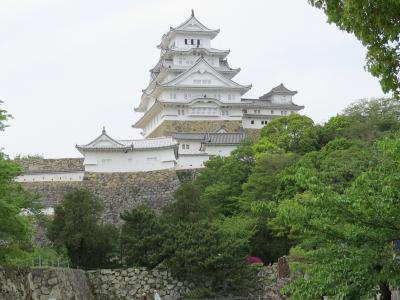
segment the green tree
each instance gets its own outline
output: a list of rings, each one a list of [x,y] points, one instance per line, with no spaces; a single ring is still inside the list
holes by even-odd
[[[23,172],[18,163],[11,161],[4,153],[0,152],[0,264],[6,264],[15,259],[15,256],[20,254],[27,250],[32,250],[30,241],[31,237],[31,231],[27,217],[23,216],[20,212],[24,210],[31,211],[34,209],[33,200],[35,199],[31,195],[24,191],[19,183],[15,182],[15,178]],[[3,131],[7,126],[6,121],[11,117],[4,109],[0,108],[0,131]]]
[[[60,252],[65,246],[65,248],[73,266],[80,267],[86,269],[112,266],[111,260],[117,253],[118,237],[118,233],[115,227],[109,224],[105,225],[99,224],[101,213],[103,208],[100,202],[92,193],[87,190],[81,189],[76,189],[65,194],[62,202],[55,209],[54,221],[50,225],[48,231],[48,236]]]
[[[400,2],[395,0],[307,0],[314,6],[323,10],[328,17],[328,22],[336,24],[339,28],[355,35],[367,49],[366,66],[370,73],[374,76],[379,78],[383,91],[386,92],[392,91],[397,98],[400,94],[400,84],[399,80],[400,66],[400,45],[399,41],[400,31]]]
[[[255,161],[254,154],[253,145],[251,141],[245,141],[243,144],[233,151],[229,157],[215,157],[209,160],[206,164],[206,168],[204,168],[195,180],[193,184],[199,189],[201,200],[208,205],[213,215],[227,216],[231,216],[238,213],[239,209],[239,200],[238,196],[242,193],[242,186],[247,180],[253,169]]]
[[[320,130],[322,145],[338,137],[344,137],[353,140],[359,140],[365,143],[372,143],[378,138],[382,136],[387,132],[393,132],[400,129],[400,104],[397,100],[389,98],[378,98],[380,99],[361,100],[354,103],[347,107],[342,114],[332,117]]]
[[[272,217],[271,209],[274,205],[276,189],[279,183],[279,174],[286,168],[294,163],[298,159],[298,155],[291,153],[274,153],[274,149],[272,153],[266,152],[258,154],[253,173],[249,176],[248,180],[243,186],[243,192],[240,197],[242,211],[240,215],[247,215],[252,219],[253,234],[250,241],[251,251],[251,255],[261,257],[264,262],[272,263],[282,256],[288,254],[291,244],[286,236],[276,236],[268,224],[268,220]]]
[[[136,266],[152,268],[158,265],[163,259],[163,251],[162,247],[163,239],[163,233],[164,229],[159,219],[151,208],[144,206],[139,206],[129,211],[124,212],[121,217],[124,222],[121,232],[121,253],[124,261],[127,266]]]
[[[308,117],[297,114],[290,114],[290,115],[274,119],[261,129],[261,138],[259,144],[263,144],[270,143],[288,152],[292,152],[302,154],[318,149],[319,145],[319,140],[318,131],[312,120]]]
[[[196,222],[200,220],[208,218],[211,216],[210,209],[206,202],[202,201],[200,198],[200,193],[198,187],[190,183],[186,183],[181,185],[175,192],[174,195],[175,201],[165,206],[162,210],[162,215],[163,223],[167,223],[174,224],[180,222],[191,223]]]
[[[226,230],[222,230],[220,226],[204,221],[193,223],[180,223],[174,226],[174,230],[169,238],[165,241],[164,245],[166,252],[174,254],[166,257],[165,264],[173,274],[179,278],[183,278],[201,285],[209,286],[212,291],[217,292],[230,292],[243,293],[247,287],[251,284],[252,274],[252,270],[248,265],[244,264],[244,260],[247,255],[249,250],[248,239],[244,238],[238,238],[236,234],[230,233]]]
[[[400,286],[400,262],[394,255],[391,241],[399,239],[400,227],[398,221],[400,210],[400,188],[398,183],[400,178],[400,134],[388,136],[377,142],[374,154],[376,161],[363,172],[341,193],[306,171],[297,174],[304,184],[304,191],[281,202],[277,210],[277,222],[288,228],[301,241],[296,252],[301,254],[305,274],[292,282],[286,289],[292,299],[311,299],[320,298],[325,295],[332,299],[365,299],[373,297],[377,292],[378,286],[384,300],[390,299],[390,286]]]

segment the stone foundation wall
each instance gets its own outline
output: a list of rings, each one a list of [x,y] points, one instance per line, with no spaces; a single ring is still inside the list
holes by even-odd
[[[91,283],[93,292],[96,298],[100,300],[113,299],[141,299],[143,294],[146,293],[148,299],[153,299],[154,288],[156,289],[163,300],[167,300],[178,299],[182,297],[194,287],[187,282],[181,282],[173,278],[169,272],[156,269],[148,270],[145,268],[129,268],[127,269],[103,270],[89,271],[87,272],[89,280]]]
[[[50,299],[65,300],[73,299],[78,300],[118,300],[141,299],[144,292],[149,300],[153,298],[154,289],[156,289],[163,300],[171,300],[183,298],[188,292],[196,288],[195,284],[177,280],[166,270],[156,268],[151,270],[145,268],[107,269],[89,271],[61,268],[0,268],[0,299],[21,300],[29,299],[34,300],[46,300]],[[284,299],[278,291],[288,282],[288,278],[279,278],[276,264],[271,266],[266,266],[261,269],[257,276],[255,289],[249,292],[249,296],[258,298],[280,300]]]
[[[81,270],[57,268],[37,268],[33,269],[21,268],[6,269],[0,268],[0,299],[9,300],[45,300],[49,299],[66,300],[74,299],[77,300],[94,300],[85,272]]]
[[[178,177],[175,170],[164,170],[160,171],[145,172],[129,173],[86,173],[81,185],[90,190],[103,201],[105,209],[103,215],[105,221],[113,223],[120,223],[119,214],[124,211],[132,209],[140,204],[145,204],[157,211],[166,204],[173,201],[173,194],[180,184]]]
[[[34,158],[29,159],[22,159],[18,161],[21,165],[25,172],[30,172],[53,171],[61,171],[65,170],[76,171],[80,171],[84,170],[83,162],[83,158],[68,158],[52,159]]]
[[[251,141],[256,142],[259,140],[261,132],[261,129],[251,129],[247,128],[245,129],[244,130],[246,135]]]
[[[150,138],[163,136],[167,136],[175,132],[213,132],[217,131],[223,124],[228,132],[237,132],[242,126],[241,121],[171,121],[163,121],[160,126],[149,135]]]
[[[175,170],[161,170],[161,171],[126,173],[85,173],[83,181],[79,182],[27,182],[21,183],[24,188],[40,196],[39,202],[46,207],[53,207],[61,202],[65,193],[77,188],[86,188],[93,192],[104,203],[103,219],[107,222],[116,223],[120,222],[119,215],[122,212],[133,208],[140,204],[146,204],[156,210],[173,200],[173,193],[179,187],[180,183],[179,179]]]

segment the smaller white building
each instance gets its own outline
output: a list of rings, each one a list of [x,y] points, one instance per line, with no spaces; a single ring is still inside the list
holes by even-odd
[[[109,136],[103,128],[102,134],[87,145],[77,145],[76,147],[84,157],[84,167],[86,172],[132,172],[151,171],[175,168],[177,156],[178,142],[171,137],[167,137],[137,140],[116,140]]]
[[[245,138],[245,132],[227,133],[222,127],[218,132],[210,133],[174,133],[171,137],[152,138],[137,140],[116,140],[109,136],[104,129],[99,137],[86,145],[77,145],[76,147],[84,157],[83,165],[86,172],[100,172],[104,173],[121,172],[135,172],[152,171],[168,169],[187,169],[200,168],[204,167],[204,162],[213,156],[228,156]]]
[[[179,147],[177,164],[176,169],[185,169],[200,168],[204,167],[204,163],[212,156],[227,156],[243,142],[246,137],[244,132],[230,133],[225,132],[223,128],[214,133],[175,133],[171,135],[179,142]]]

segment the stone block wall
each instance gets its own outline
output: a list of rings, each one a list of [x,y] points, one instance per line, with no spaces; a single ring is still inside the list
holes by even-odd
[[[174,279],[168,271],[155,269],[151,270],[147,270],[146,268],[129,268],[127,269],[119,269],[111,270],[107,269],[92,271],[88,271],[87,274],[92,287],[93,292],[96,298],[100,300],[113,299],[141,299],[143,294],[146,293],[148,299],[153,299],[154,289],[156,289],[163,300],[167,300],[178,299],[182,297],[194,287],[194,285]]]
[[[175,170],[162,170],[160,171],[129,173],[86,173],[82,182],[82,186],[90,190],[103,201],[105,209],[103,215],[105,222],[117,223],[121,222],[119,216],[121,212],[132,209],[140,204],[146,204],[157,211],[166,204],[173,201],[173,195],[175,190],[179,187],[180,183]]]
[[[163,122],[160,126],[149,135],[149,137],[154,137],[167,136],[175,132],[214,132],[218,130],[221,126],[225,126],[225,129],[229,132],[238,132],[242,125],[241,121],[179,121],[175,121],[169,120]]]
[[[93,192],[104,204],[103,218],[105,222],[117,223],[120,222],[119,215],[122,212],[133,208],[140,204],[148,204],[152,209],[158,210],[167,203],[173,201],[173,193],[179,187],[180,183],[179,179],[175,170],[162,170],[158,171],[129,173],[85,173],[83,180],[80,182],[25,182],[21,185],[26,189],[39,195],[39,202],[46,207],[53,207],[61,202],[65,193],[77,188],[86,188]]]
[[[75,299],[76,300],[94,300],[85,272],[81,270],[57,268],[36,268],[32,269],[22,268],[16,268],[10,269],[4,268],[0,268],[0,299],[9,300],[46,300],[50,299],[65,300]]]
[[[90,271],[86,271],[74,269],[58,268],[0,268],[0,299],[25,300],[46,300],[50,299],[65,300],[73,299],[78,300],[118,300],[141,299],[144,292],[152,300],[155,288],[163,300],[172,300],[184,298],[187,293],[196,288],[195,284],[175,279],[167,270],[157,268],[150,270],[143,268],[111,269],[105,269]],[[285,298],[279,293],[279,289],[287,283],[288,279],[282,279],[278,277],[278,265],[261,267],[256,279],[256,287],[248,293],[249,297],[268,299],[281,300]]]
[[[24,159],[18,160],[25,172],[31,172],[54,171],[63,171],[67,170],[72,171],[83,171],[84,169],[83,162],[83,158],[68,158],[52,159],[34,158],[29,159]]]
[[[23,188],[39,196],[38,202],[45,207],[54,207],[62,201],[64,194],[72,190],[77,188],[82,187],[82,183],[76,181],[72,182],[60,181],[56,182],[46,181],[41,182],[37,181],[38,182],[22,182],[21,184]]]

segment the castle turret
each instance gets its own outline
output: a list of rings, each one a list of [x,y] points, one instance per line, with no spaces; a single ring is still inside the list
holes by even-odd
[[[233,122],[234,126],[226,125],[233,130],[238,130],[241,125],[241,97],[250,89],[252,85],[242,85],[232,80],[235,75],[239,73],[240,69],[232,69],[226,59],[230,51],[211,48],[211,41],[219,34],[219,29],[210,29],[204,25],[197,19],[192,11],[191,16],[179,26],[173,27],[163,36],[159,45],[161,52],[160,58],[155,67],[150,70],[150,81],[148,86],[144,89],[139,106],[134,110],[145,113],[133,127],[141,128],[145,137],[151,137],[164,135],[177,131],[198,131],[211,130]],[[213,128],[204,128],[205,121],[211,122]]]

